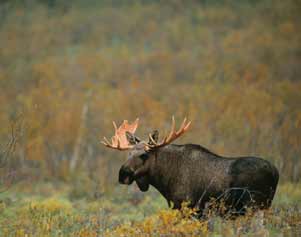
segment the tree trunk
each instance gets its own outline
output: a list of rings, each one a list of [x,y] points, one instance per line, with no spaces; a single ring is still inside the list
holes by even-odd
[[[74,171],[77,165],[79,158],[80,154],[80,150],[82,143],[84,132],[86,125],[87,116],[88,112],[88,105],[89,104],[85,103],[82,109],[81,120],[78,132],[77,140],[76,140],[72,157],[70,162],[70,166],[69,168],[71,173]]]

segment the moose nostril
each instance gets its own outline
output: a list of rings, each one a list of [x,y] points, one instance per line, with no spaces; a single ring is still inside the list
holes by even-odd
[[[129,184],[129,180],[133,178],[134,174],[134,170],[128,167],[126,167],[122,166],[119,173],[119,182],[122,184]]]

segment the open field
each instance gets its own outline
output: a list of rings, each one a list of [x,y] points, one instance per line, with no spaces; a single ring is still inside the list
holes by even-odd
[[[0,236],[201,236],[297,236],[301,235],[301,184],[288,184],[280,185],[272,208],[264,213],[260,212],[254,215],[250,215],[233,220],[222,220],[213,214],[207,221],[199,221],[190,217],[191,211],[184,207],[182,212],[175,211],[168,209],[165,200],[154,190],[147,194],[140,194],[132,188],[117,187],[111,194],[95,199],[89,199],[85,198],[77,199],[70,198],[70,188],[64,184],[42,183],[33,188],[23,188],[17,187],[0,195]]]

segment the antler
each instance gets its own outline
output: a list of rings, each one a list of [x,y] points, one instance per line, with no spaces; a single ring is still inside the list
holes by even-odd
[[[172,119],[172,123],[171,130],[169,134],[170,135],[165,136],[162,141],[158,143],[155,141],[154,140],[150,134],[149,137],[152,142],[152,144],[148,144],[147,146],[151,149],[157,147],[165,146],[165,145],[169,144],[178,138],[188,130],[191,124],[191,121],[190,121],[186,123],[186,117],[183,121],[178,131],[175,131],[175,120],[173,115]]]
[[[129,145],[129,144],[126,137],[126,132],[130,132],[130,133],[134,134],[138,126],[139,120],[139,118],[138,118],[131,124],[129,124],[127,120],[124,120],[122,124],[121,124],[119,128],[117,128],[116,124],[113,120],[113,125],[115,130],[115,134],[111,139],[111,144],[105,136],[104,139],[101,143],[110,148],[120,150],[127,150],[132,148],[134,146]]]
[[[131,124],[129,124],[127,120],[124,120],[122,124],[121,124],[119,128],[118,129],[115,122],[113,122],[113,123],[115,131],[115,135],[111,138],[111,143],[105,136],[103,141],[101,141],[101,143],[110,148],[120,150],[127,150],[133,148],[133,145],[130,145],[128,141],[126,136],[126,132],[130,132],[130,133],[134,134],[138,126],[139,119],[138,118]],[[146,150],[148,150],[153,149],[157,147],[161,147],[171,143],[185,133],[189,128],[191,124],[191,121],[187,122],[186,123],[187,119],[185,118],[182,123],[178,131],[175,131],[175,120],[173,115],[172,120],[172,124],[170,133],[166,136],[165,136],[161,142],[157,143],[153,137],[154,136],[149,135],[149,138],[151,142],[147,143],[145,141],[141,141],[144,145]]]

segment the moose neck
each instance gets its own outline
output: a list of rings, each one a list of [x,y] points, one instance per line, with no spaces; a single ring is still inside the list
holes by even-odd
[[[153,186],[169,201],[173,201],[174,197],[178,195],[179,192],[183,193],[185,189],[189,186],[191,178],[198,179],[196,182],[204,184],[202,188],[206,188],[206,186],[212,179],[215,174],[217,167],[221,167],[219,175],[223,176],[223,171],[227,171],[227,168],[223,167],[226,163],[221,161],[229,159],[220,157],[217,155],[198,145],[189,144],[183,145],[174,145],[172,144],[158,149],[153,152],[151,161],[149,167],[148,175],[149,183]],[[199,175],[201,174],[208,174],[206,175]]]
[[[153,186],[168,200],[173,189],[172,180],[176,178],[180,167],[182,163],[182,153],[183,147],[175,145],[169,145],[154,151],[154,156],[151,162],[149,172],[149,180],[151,185]]]

